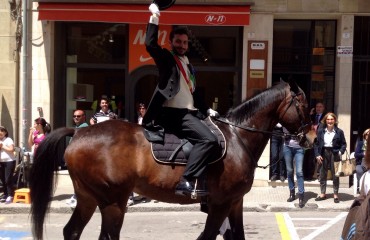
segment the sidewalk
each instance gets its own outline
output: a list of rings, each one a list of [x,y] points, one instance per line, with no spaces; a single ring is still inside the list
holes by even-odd
[[[329,180],[328,182],[327,195],[328,199],[318,202],[314,201],[319,191],[319,184],[317,181],[305,182],[305,207],[301,208],[298,207],[298,199],[290,203],[285,201],[289,196],[289,192],[286,180],[285,183],[278,182],[269,182],[269,186],[265,187],[252,187],[251,191],[244,196],[244,211],[251,212],[276,212],[299,211],[348,211],[349,208],[354,198],[352,188],[340,187],[339,192],[340,203],[335,204],[333,200],[332,187]],[[58,185],[51,203],[50,212],[57,213],[72,213],[74,210],[65,203],[73,193],[73,187],[67,171],[62,171],[58,178]],[[128,207],[127,212],[145,212],[168,211],[199,211],[200,207],[199,204],[184,205],[176,204],[171,204],[152,200],[145,203],[137,202],[133,205]],[[0,214],[29,213],[30,205],[21,203],[14,203],[8,204],[0,203]]]

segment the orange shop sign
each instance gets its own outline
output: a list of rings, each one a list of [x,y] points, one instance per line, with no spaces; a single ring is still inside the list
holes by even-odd
[[[147,65],[155,65],[154,61],[146,50],[145,44],[146,28],[147,24],[129,24],[129,64],[128,68],[130,73],[135,70],[142,66]],[[158,35],[158,44],[164,48],[170,49],[169,38],[170,31],[172,30],[172,26],[168,25],[161,25]]]

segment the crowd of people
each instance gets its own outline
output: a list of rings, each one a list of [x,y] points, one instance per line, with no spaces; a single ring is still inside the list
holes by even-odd
[[[16,156],[14,143],[8,132],[7,128],[3,126],[0,126],[0,147],[1,151],[0,168],[0,178],[2,186],[2,192],[0,195],[0,202],[8,204],[13,202],[14,192],[16,184],[16,174],[20,174],[16,170]],[[112,119],[118,119],[118,115],[109,108],[112,101],[103,95],[99,102],[100,109],[95,112],[87,122],[86,112],[81,109],[74,110],[72,118],[75,128],[89,127],[88,121],[92,125]],[[39,117],[34,120],[33,125],[30,129],[28,137],[28,147],[30,151],[26,153],[32,158],[36,152],[39,145],[47,136],[51,131],[51,126],[43,117]],[[139,103],[137,106],[137,123],[141,124],[146,111],[146,107],[144,103]],[[77,203],[77,199],[74,193],[65,203],[72,207],[75,207]],[[145,197],[141,196],[131,197],[128,205],[134,204],[134,200],[145,202]]]

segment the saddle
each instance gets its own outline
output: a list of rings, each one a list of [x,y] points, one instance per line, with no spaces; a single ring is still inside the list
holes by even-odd
[[[188,158],[193,146],[188,140],[179,138],[175,135],[170,133],[164,133],[163,138],[163,142],[157,142],[159,141],[151,142],[151,151],[154,159],[158,162],[162,164],[175,165],[186,165]],[[208,117],[204,120],[201,121],[208,126],[212,133],[213,133],[217,136],[219,144],[222,148],[222,152],[220,156],[209,164],[215,163],[221,159],[224,155],[226,151],[226,142],[225,138],[223,134],[218,127],[214,123],[210,117]],[[147,138],[149,142],[150,138],[148,139],[148,131],[144,129],[144,134]]]

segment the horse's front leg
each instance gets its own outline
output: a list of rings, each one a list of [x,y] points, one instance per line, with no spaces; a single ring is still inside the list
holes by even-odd
[[[227,230],[222,237],[226,240],[244,240],[245,238],[243,222],[243,199],[242,197],[239,201],[235,202],[232,206],[228,217],[231,229]]]
[[[215,204],[209,204],[208,209],[208,214],[204,230],[201,235],[196,239],[198,240],[214,240],[216,239],[218,234],[219,234],[219,230],[226,217],[228,216],[230,210],[231,204],[226,203],[222,204],[213,205]]]

